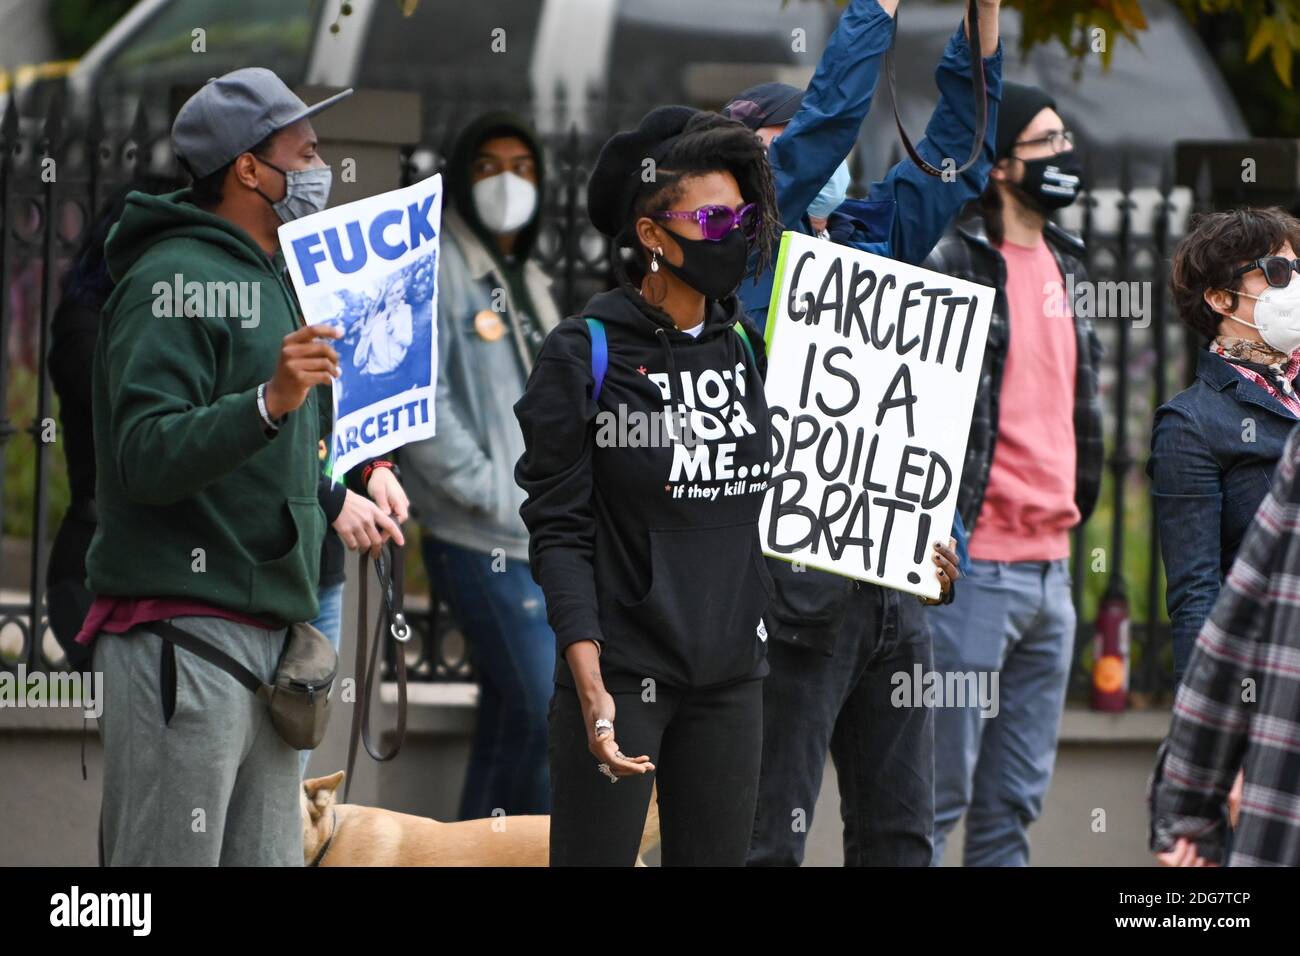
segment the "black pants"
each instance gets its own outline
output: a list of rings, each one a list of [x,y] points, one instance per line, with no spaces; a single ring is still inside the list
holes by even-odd
[[[557,685],[549,707],[549,749],[551,785],[550,866],[631,866],[636,861],[652,787],[657,782],[663,866],[744,866],[752,832],[762,746],[762,679],[755,679],[707,690],[682,691],[658,685],[652,701],[643,700],[643,692],[615,693],[615,734],[621,751],[630,757],[649,755],[657,770],[640,777],[623,777],[615,784],[597,770],[597,761],[588,749],[588,737],[578,697],[573,689]]]
[[[853,591],[836,638],[833,655],[775,640],[769,642],[768,656],[771,672],[765,680],[762,774],[749,865],[799,865],[803,860],[806,840],[829,752],[836,767],[844,828],[844,863],[850,866],[929,866],[931,856],[934,819],[934,719],[929,707],[895,706],[895,674],[914,676],[916,666],[927,672],[932,668],[932,644],[924,607],[910,595],[862,584]]]

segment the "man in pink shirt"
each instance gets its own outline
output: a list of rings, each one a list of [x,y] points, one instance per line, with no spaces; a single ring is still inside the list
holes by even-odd
[[[1029,851],[1027,827],[1039,814],[1051,778],[1076,629],[1069,570],[1069,532],[1092,511],[1099,489],[1103,457],[1097,371],[1101,348],[1088,318],[1078,316],[1064,289],[1084,287],[1083,245],[1047,218],[1076,199],[1083,181],[1070,134],[1045,91],[1007,82],[998,132],[998,160],[977,211],[940,242],[926,264],[929,268],[998,289],[957,505],[968,532],[972,569],[953,605],[930,608],[936,672],[942,675],[975,673],[979,688],[992,688],[993,707],[981,700],[949,701],[936,710],[935,864],[941,862],[949,830],[966,814],[965,865],[1027,865]]]

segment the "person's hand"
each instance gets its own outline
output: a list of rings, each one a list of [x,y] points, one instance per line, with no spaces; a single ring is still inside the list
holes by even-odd
[[[622,755],[613,732],[605,728],[598,737],[595,730],[596,719],[604,719],[614,723],[615,705],[613,697],[603,688],[582,695],[582,707],[589,743],[589,750],[596,759],[597,766],[592,772],[599,772],[599,765],[606,765],[615,778],[643,775],[655,769],[647,755],[630,758]]]
[[[268,413],[272,419],[277,419],[301,406],[312,388],[319,385],[331,384],[340,374],[338,354],[331,344],[317,339],[338,339],[342,333],[336,326],[329,324],[319,324],[302,327],[284,337],[275,372],[265,389],[265,401]]]
[[[922,599],[922,603],[931,606],[942,604],[946,601],[954,582],[961,577],[959,566],[959,558],[956,552],[956,539],[951,537],[946,547],[938,542],[934,544],[935,555],[933,559],[937,567],[936,573],[941,587],[941,595],[939,599]]]
[[[1240,769],[1227,798],[1230,826],[1235,830],[1238,825],[1241,798],[1244,786],[1244,769]]]
[[[347,548],[353,551],[369,551],[371,558],[378,558],[385,541],[390,537],[400,546],[404,546],[404,538],[398,525],[377,505],[365,497],[348,489],[342,510],[332,524]]]
[[[1217,863],[1211,862],[1200,856],[1194,843],[1184,837],[1179,837],[1171,850],[1154,854],[1160,866],[1171,867],[1218,867]]]
[[[405,522],[409,514],[409,500],[400,483],[391,469],[379,467],[374,469],[367,483],[367,492],[376,505],[386,514],[391,515],[398,524]]]

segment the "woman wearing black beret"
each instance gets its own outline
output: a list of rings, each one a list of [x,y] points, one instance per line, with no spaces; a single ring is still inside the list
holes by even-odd
[[[528,496],[520,512],[530,532],[530,558],[557,640],[556,689],[550,705],[551,865],[631,865],[637,856],[652,786],[657,780],[664,865],[744,865],[752,830],[761,753],[762,679],[767,673],[764,613],[772,591],[756,526],[770,471],[769,419],[763,392],[763,340],[745,319],[736,295],[752,247],[762,270],[770,260],[777,231],[774,192],[763,145],[749,129],[717,114],[671,105],[649,112],[636,129],[619,133],[605,143],[587,187],[592,224],[613,241],[617,288],[593,297],[580,315],[566,319],[550,333],[515,411],[526,443],[515,477]]]

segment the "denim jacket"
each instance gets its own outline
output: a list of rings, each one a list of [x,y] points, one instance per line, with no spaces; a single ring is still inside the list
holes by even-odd
[[[436,394],[437,431],[434,437],[405,446],[400,453],[404,482],[420,526],[443,541],[486,554],[500,548],[509,559],[527,560],[528,534],[517,511],[524,498],[513,477],[514,465],[523,451],[523,439],[512,411],[532,366],[518,333],[518,307],[511,297],[509,284],[487,249],[453,207],[444,210],[444,233],[438,273],[438,376]],[[560,319],[550,293],[551,281],[535,261],[524,263],[524,278],[541,327],[548,332]],[[476,331],[475,316],[492,309],[499,290],[506,298],[506,335],[487,339]]]
[[[1157,410],[1152,435],[1152,453],[1148,466],[1167,580],[1166,601],[1172,627],[1176,678],[1181,680],[1201,626],[1215,604],[1224,578],[1261,501],[1265,497],[1288,436],[1297,420],[1268,390],[1244,378],[1219,355],[1204,349],[1198,356],[1195,382]]]

